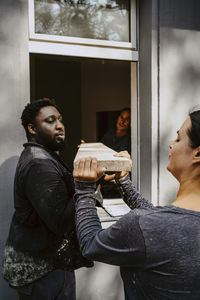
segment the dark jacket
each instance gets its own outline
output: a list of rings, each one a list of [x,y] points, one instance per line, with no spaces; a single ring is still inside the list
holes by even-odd
[[[32,282],[55,268],[54,261],[55,254],[63,238],[64,233],[70,233],[75,226],[74,213],[75,209],[73,200],[74,188],[73,178],[70,172],[61,160],[59,156],[40,145],[32,143],[27,143],[24,150],[21,155],[17,166],[14,185],[14,204],[15,210],[11,225],[6,247],[4,252],[3,267],[4,278],[13,286],[18,286]]]
[[[118,137],[116,135],[116,128],[112,128],[107,132],[105,134],[101,140],[101,142],[110,148],[116,151],[117,152],[123,151],[125,150],[129,152],[130,155],[131,153],[131,139],[130,130],[126,135]]]

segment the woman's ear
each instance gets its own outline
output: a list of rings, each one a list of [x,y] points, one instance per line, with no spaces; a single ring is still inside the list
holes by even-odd
[[[27,127],[30,134],[31,133],[32,135],[36,135],[36,131],[34,125],[30,123],[29,123]]]
[[[200,163],[200,146],[196,148],[195,151],[193,159],[193,163]]]

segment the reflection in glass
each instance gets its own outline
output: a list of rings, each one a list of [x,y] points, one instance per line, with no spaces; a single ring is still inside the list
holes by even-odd
[[[88,38],[105,40],[129,42],[129,0],[35,0],[35,32],[43,34],[58,35],[64,36]]]

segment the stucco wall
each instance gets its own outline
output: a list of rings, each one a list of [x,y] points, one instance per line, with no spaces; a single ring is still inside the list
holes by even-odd
[[[160,198],[160,205],[167,204],[173,200],[176,194],[178,183],[166,169],[166,165],[168,161],[169,142],[176,138],[176,132],[180,127],[187,115],[190,108],[196,104],[200,104],[200,60],[199,56],[200,42],[200,2],[197,0],[167,0],[169,1],[161,0],[159,9],[160,13],[159,52],[160,50],[159,59],[160,69],[159,73],[160,77],[160,89],[159,93],[160,109],[160,185],[159,190]]]
[[[169,144],[171,140],[175,139],[177,131],[186,117],[190,108],[196,104],[200,103],[200,87],[199,83],[200,77],[200,61],[199,57],[200,37],[200,2],[197,0],[186,1],[188,0],[139,0],[139,27],[140,31],[139,48],[139,91],[140,129],[140,190],[146,197],[150,198],[155,205],[159,204],[164,205],[171,203],[176,195],[178,183],[167,170],[166,166],[168,162]]]
[[[13,210],[13,179],[17,161],[22,148],[22,144],[25,140],[23,129],[20,123],[20,117],[22,109],[29,98],[29,91],[28,48],[28,38],[27,0],[1,0],[0,5],[0,59],[1,63],[0,72],[0,136],[1,140],[0,145],[0,256],[2,256],[2,251],[7,236]],[[0,277],[0,299],[5,300],[13,300],[17,299],[16,295]]]
[[[151,64],[152,51],[152,1],[147,0],[139,1],[138,0],[139,4],[139,125],[139,171],[140,169],[139,178],[139,187],[142,194],[149,200],[151,196],[151,182],[152,162],[151,158],[152,154],[151,151],[152,145],[152,119],[151,115],[152,103],[152,62]]]

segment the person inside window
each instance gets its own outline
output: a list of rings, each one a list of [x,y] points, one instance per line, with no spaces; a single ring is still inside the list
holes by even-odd
[[[101,140],[101,142],[110,148],[118,152],[126,150],[130,155],[131,153],[131,138],[130,131],[131,117],[131,113],[130,108],[126,107],[121,110],[116,122],[115,127],[109,130],[105,134]]]
[[[131,112],[130,108],[126,107],[120,111],[115,126],[109,130],[105,134],[101,140],[102,143],[117,152],[126,151],[130,154],[131,154],[131,135],[130,131],[131,117]],[[103,180],[100,180],[100,190],[103,198],[121,198],[120,192],[118,187],[113,180],[114,177],[113,172],[106,172],[108,173],[104,176]]]

